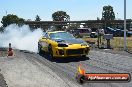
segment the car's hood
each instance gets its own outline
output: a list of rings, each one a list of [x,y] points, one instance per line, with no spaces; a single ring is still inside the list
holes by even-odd
[[[70,38],[63,39],[61,38],[55,38],[57,39],[52,39],[59,43],[74,44],[80,44],[84,42],[82,39]]]

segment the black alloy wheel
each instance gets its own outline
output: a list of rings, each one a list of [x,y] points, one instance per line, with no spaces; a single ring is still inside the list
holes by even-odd
[[[38,50],[39,54],[42,54],[43,53],[42,48],[42,47],[39,43],[38,45]]]
[[[50,44],[48,47],[49,54],[49,58],[52,62],[54,59],[53,54],[52,47]]]

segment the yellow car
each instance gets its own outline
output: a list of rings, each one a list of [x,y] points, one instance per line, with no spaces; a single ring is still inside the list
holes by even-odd
[[[78,39],[76,38],[71,34],[65,31],[53,31],[51,32],[46,32],[44,36],[39,39],[38,45],[38,49],[39,53],[49,53],[52,58],[57,57],[70,57],[77,56],[75,57],[79,56],[86,57],[86,56],[89,52],[90,50],[89,46],[86,42],[81,39]]]

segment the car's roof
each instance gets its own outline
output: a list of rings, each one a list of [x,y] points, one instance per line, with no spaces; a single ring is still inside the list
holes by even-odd
[[[51,34],[49,33],[54,33],[63,32],[67,32],[65,31],[50,31],[47,33]]]

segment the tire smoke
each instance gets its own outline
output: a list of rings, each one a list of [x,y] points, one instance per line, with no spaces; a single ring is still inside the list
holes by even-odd
[[[11,43],[13,48],[22,50],[26,50],[34,52],[37,52],[38,47],[36,46],[38,46],[38,42],[39,38],[43,36],[43,32],[40,28],[36,29],[33,31],[31,31],[28,25],[24,25],[20,27],[19,26],[15,24],[10,24],[12,25],[7,26],[2,34],[1,32],[0,35],[0,47],[8,47],[9,43]]]

